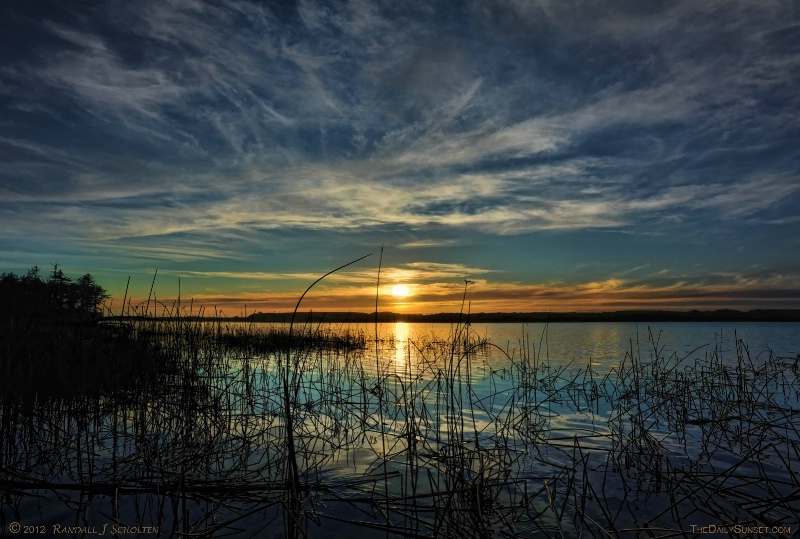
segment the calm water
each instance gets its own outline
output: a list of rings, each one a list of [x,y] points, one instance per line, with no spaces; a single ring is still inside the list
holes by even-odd
[[[645,359],[654,355],[653,339],[657,344],[660,355],[688,362],[716,351],[723,361],[736,362],[736,339],[747,343],[752,360],[771,352],[776,356],[794,358],[800,351],[800,323],[621,323],[593,323],[513,324],[482,324],[469,326],[470,334],[485,338],[511,355],[519,355],[522,348],[543,361],[547,359],[558,365],[571,364],[577,368],[587,367],[591,361],[593,366],[606,367],[616,366],[631,350]],[[397,323],[379,325],[378,333],[382,337],[395,335],[397,341],[395,353],[401,357],[407,340],[418,341],[431,338],[446,339],[453,333],[453,327],[448,324]],[[492,360],[502,361],[506,355],[495,349],[488,352]],[[358,326],[374,335],[374,326]]]
[[[800,323],[658,323],[483,324],[461,329],[449,324],[322,325],[325,330],[366,335],[366,351],[313,350],[293,354],[297,390],[291,407],[303,481],[333,486],[304,498],[305,526],[310,537],[387,536],[382,529],[345,525],[336,518],[381,524],[387,511],[392,524],[425,536],[599,537],[594,521],[611,530],[640,530],[623,536],[649,536],[642,526],[692,535],[690,525],[771,523],[797,534],[800,480],[800,383],[797,379]],[[235,537],[282,537],[284,497],[271,487],[287,479],[281,360],[274,355],[213,348],[184,346],[184,353],[204,366],[200,377],[169,392],[80,397],[71,401],[4,402],[2,477],[73,485],[73,489],[30,489],[3,495],[1,537],[11,537],[10,522],[42,526],[49,537],[57,526],[78,526],[68,537],[85,537],[115,523],[158,527],[158,532],[139,530],[141,536],[177,537],[189,527],[201,536],[220,522],[238,519],[217,534]],[[231,485],[231,491],[204,490],[186,500],[174,494],[183,481],[202,486]],[[485,513],[485,520],[470,521],[475,512]],[[249,331],[267,331],[269,326],[253,325]],[[225,330],[236,331],[248,326],[231,324]]]

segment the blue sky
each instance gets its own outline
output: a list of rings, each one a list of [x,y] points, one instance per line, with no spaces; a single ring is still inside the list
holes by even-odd
[[[458,310],[466,278],[473,311],[514,311],[798,307],[800,293],[800,6],[790,2],[597,2],[539,1],[409,2],[171,2],[4,2],[0,13],[0,270],[20,273],[35,264],[45,268],[57,262],[71,276],[90,272],[120,302],[130,275],[129,297],[146,298],[156,269],[156,294],[165,300],[180,296],[228,312],[286,310],[318,276],[361,255],[375,254],[321,282],[303,305],[319,310],[373,310],[382,244],[381,310],[432,312]],[[393,298],[390,287],[407,284],[412,295]]]

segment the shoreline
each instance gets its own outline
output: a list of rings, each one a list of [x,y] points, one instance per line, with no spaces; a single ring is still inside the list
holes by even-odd
[[[374,313],[356,312],[298,312],[295,316],[295,322],[300,324],[309,322],[354,323],[391,323],[399,322],[418,323],[545,323],[628,322],[652,323],[659,322],[800,322],[800,309],[760,309],[745,311],[723,309],[711,311],[692,310],[688,311],[644,310],[634,310],[599,312],[539,312],[449,313],[421,314],[385,312]],[[290,323],[293,313],[289,312],[263,313],[258,312],[245,316],[221,317],[180,317],[187,320],[211,320],[265,323]],[[104,317],[104,320],[124,320],[132,317]]]

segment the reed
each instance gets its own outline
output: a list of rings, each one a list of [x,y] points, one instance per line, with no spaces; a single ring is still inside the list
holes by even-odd
[[[474,332],[469,322],[469,303],[447,338],[420,334],[406,340],[402,368],[384,358],[384,348],[398,344],[362,331],[296,322],[288,326],[226,323],[222,318],[204,319],[153,298],[95,334],[73,357],[47,348],[30,355],[25,369],[54,369],[62,362],[83,361],[82,374],[97,368],[110,379],[99,384],[88,375],[85,387],[54,395],[32,389],[0,392],[0,485],[2,489],[2,526],[31,514],[38,495],[54,501],[83,520],[159,526],[163,533],[194,537],[253,536],[282,529],[288,537],[326,537],[333,527],[342,533],[400,537],[610,537],[691,535],[692,525],[735,523],[797,530],[800,507],[799,356],[796,360],[767,353],[754,357],[738,338],[734,361],[725,360],[719,345],[706,353],[664,356],[659,335],[649,331],[642,344],[633,339],[617,365],[605,371],[555,362],[548,354],[546,325],[537,343],[524,334],[515,348],[502,349]],[[502,361],[487,359],[489,349],[501,355]],[[19,344],[6,345],[10,358]]]

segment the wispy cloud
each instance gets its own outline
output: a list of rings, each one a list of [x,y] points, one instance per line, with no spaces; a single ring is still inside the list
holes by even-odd
[[[786,5],[745,2],[678,3],[641,6],[577,6],[574,2],[518,1],[395,7],[360,1],[333,7],[309,0],[290,7],[239,0],[213,4],[181,0],[148,4],[115,2],[86,6],[74,12],[56,6],[47,12],[20,5],[7,8],[20,15],[0,24],[17,25],[27,41],[0,64],[0,226],[13,242],[36,235],[76,247],[94,245],[126,263],[168,261],[190,265],[223,260],[257,261],[265,281],[278,274],[268,256],[256,254],[266,237],[303,262],[298,275],[309,269],[301,248],[332,259],[341,246],[323,238],[395,245],[410,256],[441,250],[469,269],[492,266],[476,251],[476,263],[465,263],[472,233],[481,237],[489,251],[501,243],[510,252],[523,252],[549,233],[596,235],[604,229],[665,243],[678,234],[704,238],[735,227],[751,249],[765,250],[743,226],[769,236],[795,229],[800,189],[797,158],[800,62],[797,13]],[[457,279],[458,271],[440,270],[442,279]],[[395,265],[412,276],[417,267]],[[643,263],[630,254],[629,269]]]
[[[424,248],[435,248],[452,246],[457,244],[459,240],[449,239],[426,239],[422,240],[416,240],[403,243],[396,246],[401,249]]]
[[[428,283],[442,279],[453,279],[460,280],[467,277],[474,278],[478,275],[495,273],[496,270],[466,266],[461,264],[449,264],[430,262],[412,262],[396,266],[386,266],[381,269],[381,280],[391,283],[402,282],[415,282]],[[313,282],[325,272],[321,270],[317,272],[264,272],[238,271],[183,271],[171,272],[190,277],[199,277],[264,281],[296,280]],[[375,283],[377,278],[377,268],[369,269],[343,270],[329,277],[328,280],[346,283],[366,284]]]

